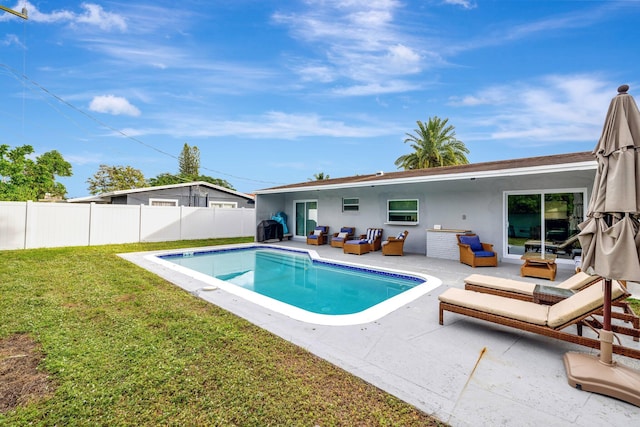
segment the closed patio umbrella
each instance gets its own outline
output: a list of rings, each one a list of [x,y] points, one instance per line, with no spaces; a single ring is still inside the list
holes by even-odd
[[[600,331],[601,353],[599,358],[587,354],[567,353],[564,358],[569,384],[584,390],[612,396],[640,407],[640,372],[621,365],[612,360],[613,334],[611,330],[611,280],[640,282],[640,112],[632,96],[627,93],[629,86],[623,85],[618,88],[618,95],[612,99],[600,139],[593,152],[598,165],[586,221],[579,225],[580,229],[579,239],[583,249],[582,266],[584,271],[604,277],[604,294],[603,327]]]

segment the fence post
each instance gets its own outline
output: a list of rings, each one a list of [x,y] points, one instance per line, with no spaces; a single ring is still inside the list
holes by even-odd
[[[92,235],[92,231],[93,213],[95,202],[91,202],[90,205],[89,209],[88,228],[88,238],[87,245],[91,247]]]
[[[25,204],[25,223],[23,245],[23,249],[27,249],[27,247],[29,240],[30,217],[30,211],[29,207],[32,202],[30,201],[26,201]]]

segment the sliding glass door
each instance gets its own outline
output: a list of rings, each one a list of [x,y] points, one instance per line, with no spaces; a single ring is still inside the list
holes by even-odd
[[[521,255],[527,252],[552,253],[557,255],[559,259],[571,259],[582,252],[577,237],[579,231],[578,224],[584,221],[584,201],[586,197],[586,190],[579,190],[517,193],[507,193],[505,198],[507,226],[506,239],[507,255]]]
[[[317,200],[307,200],[303,201],[294,201],[296,218],[295,223],[295,236],[307,236],[317,225],[318,215]]]

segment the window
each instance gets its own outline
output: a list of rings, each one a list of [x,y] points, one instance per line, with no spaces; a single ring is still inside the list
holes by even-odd
[[[359,211],[359,198],[343,198],[342,201],[342,211],[345,212],[355,212]]]
[[[152,206],[178,206],[178,200],[170,199],[154,199],[150,198],[149,201],[149,205]]]
[[[387,223],[403,223],[418,224],[418,199],[410,199],[408,200],[388,200],[387,219]]]
[[[574,190],[556,190],[506,193],[505,201],[507,234],[506,235],[506,251],[507,255],[521,256],[524,252],[542,252],[554,254],[560,259],[571,259],[581,253],[580,243],[577,237],[579,231],[578,224],[584,221],[584,200],[586,200],[586,190],[582,189]]]
[[[237,202],[221,201],[209,201],[209,207],[224,208],[237,208]]]

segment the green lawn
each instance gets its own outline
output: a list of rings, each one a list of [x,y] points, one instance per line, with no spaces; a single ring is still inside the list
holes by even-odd
[[[48,374],[53,393],[0,414],[0,425],[83,426],[199,426],[265,426],[396,425],[443,425],[411,406],[276,336],[197,298],[160,278],[117,257],[117,253],[234,243],[254,239],[218,239],[214,240],[9,251],[0,251],[0,341],[24,333],[37,342],[44,357],[38,368]],[[6,362],[24,355],[4,355],[0,351],[0,371]]]

